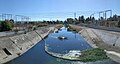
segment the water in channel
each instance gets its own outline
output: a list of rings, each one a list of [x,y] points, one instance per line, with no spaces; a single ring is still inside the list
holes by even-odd
[[[72,61],[59,58],[58,58],[60,53],[61,54],[63,55],[69,53],[69,51],[78,50],[80,51],[92,48],[84,39],[82,36],[75,32],[68,31],[68,29],[64,27],[62,27],[58,32],[49,34],[48,37],[41,41],[37,44],[31,49],[21,56],[5,64],[119,64],[109,59],[107,60],[93,62],[89,62],[85,63],[78,61]],[[66,37],[66,39],[60,39],[57,37],[62,36]],[[48,53],[48,52],[52,53],[52,55]],[[58,56],[58,57],[54,57],[54,56]],[[47,46],[47,51],[46,49]]]

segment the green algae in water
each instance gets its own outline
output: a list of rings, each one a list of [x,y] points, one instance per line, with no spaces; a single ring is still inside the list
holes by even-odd
[[[97,48],[92,48],[94,49],[89,49],[81,52],[81,53],[80,57],[79,57],[81,61],[86,62],[90,62],[100,60],[108,59],[108,58],[105,51],[103,49]]]

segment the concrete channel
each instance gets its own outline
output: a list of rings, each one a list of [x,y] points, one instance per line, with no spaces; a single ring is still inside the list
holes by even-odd
[[[58,29],[54,27],[56,26],[49,27],[49,25],[46,29],[46,27],[42,27],[41,29],[29,32],[25,34],[18,35],[7,37],[5,37],[0,39],[0,64],[2,64],[14,59],[20,56],[29,50],[40,41],[43,40],[41,39],[45,37],[52,31],[56,30]]]
[[[86,41],[94,48],[100,48],[104,49],[108,57],[113,60],[119,63],[120,63],[120,33],[118,32],[103,30],[97,29],[85,27],[79,26],[71,25],[69,25],[75,29],[80,29],[82,30],[78,31],[80,35],[81,33],[81,37],[82,35]]]

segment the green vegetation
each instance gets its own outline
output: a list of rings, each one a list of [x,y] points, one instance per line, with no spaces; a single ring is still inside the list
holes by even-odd
[[[38,26],[36,27],[41,27],[49,25],[46,23],[38,23]]]
[[[3,22],[1,19],[0,22]]]
[[[69,25],[68,31],[78,32],[78,31],[70,26]]]
[[[14,21],[12,20],[6,20],[4,21],[0,21],[0,31],[7,31],[12,30],[12,29],[14,26]]]
[[[63,24],[63,21],[58,20],[54,21],[47,21],[43,20],[43,23],[54,24]]]
[[[105,50],[98,48],[95,48],[91,49],[83,51],[79,58],[80,58],[80,60],[84,62],[95,61],[99,60],[108,59],[108,58],[106,54],[107,53],[103,51]]]
[[[78,32],[82,29],[81,28],[73,25],[69,25],[68,31],[71,31]]]

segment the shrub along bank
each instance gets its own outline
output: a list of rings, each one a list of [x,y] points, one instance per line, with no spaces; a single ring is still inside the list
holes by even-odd
[[[12,20],[6,20],[4,21],[0,21],[0,31],[7,31],[12,30],[12,29],[14,26],[14,21]]]
[[[94,49],[89,49],[81,52],[81,53],[80,57],[79,57],[81,61],[85,62],[94,61],[101,60],[108,59],[108,58],[105,51],[103,49],[97,48],[92,48]]]

